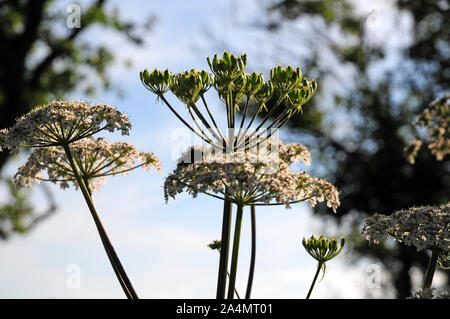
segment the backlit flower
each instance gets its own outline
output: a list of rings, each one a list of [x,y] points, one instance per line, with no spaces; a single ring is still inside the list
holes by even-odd
[[[9,149],[13,152],[17,152],[20,146],[43,147],[66,145],[104,130],[111,132],[116,130],[121,131],[122,135],[128,135],[131,127],[131,123],[126,116],[111,106],[107,105],[99,104],[92,106],[85,102],[75,101],[54,101],[46,105],[38,107],[18,119],[15,125],[9,129],[0,130],[0,151],[4,149]]]
[[[241,151],[224,154],[211,147],[198,147],[190,150],[183,155],[176,168],[165,180],[164,189],[166,201],[170,196],[174,198],[177,194],[185,191],[195,197],[199,193],[205,193],[245,205],[261,205],[284,204],[287,208],[293,202],[309,201],[312,207],[318,202],[326,201],[328,206],[334,210],[340,205],[338,192],[334,186],[322,179],[313,177],[304,172],[290,172],[291,164],[300,160],[308,166],[311,160],[310,154],[306,147],[300,144],[293,144],[283,145],[280,140],[271,137],[255,151]],[[188,155],[192,154],[192,150],[197,161],[186,163],[186,159],[190,159]]]
[[[161,168],[160,160],[152,153],[140,152],[132,145],[124,142],[110,143],[102,139],[87,138],[74,142],[70,146],[71,152],[82,178],[87,181],[91,190],[95,191],[99,186],[107,181],[107,176],[122,174],[127,174],[128,172],[141,166],[148,170],[152,167],[157,168],[160,172]],[[59,185],[63,189],[68,187],[71,182],[77,189],[78,185],[73,170],[68,162],[67,155],[61,147],[48,147],[46,148],[34,148],[26,163],[19,168],[14,178],[17,187],[28,187],[41,180],[47,180]],[[42,177],[42,172],[46,172],[46,177]]]

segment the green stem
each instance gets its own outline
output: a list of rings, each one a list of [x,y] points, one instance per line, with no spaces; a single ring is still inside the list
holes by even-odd
[[[239,294],[238,293],[237,289],[235,287],[235,293],[238,299],[241,299]],[[227,277],[230,278],[229,272],[227,270]]]
[[[163,95],[158,96],[163,100],[163,101],[169,108],[172,112],[186,127],[203,140],[209,144],[211,143],[203,136],[203,135],[199,133],[188,123],[179,115],[165,98]]]
[[[242,222],[243,208],[242,204],[237,204],[237,213],[236,217],[234,235],[233,244],[232,257],[230,269],[230,280],[228,290],[228,299],[233,299],[235,287],[238,260],[240,241],[241,228]]]
[[[128,299],[134,299],[133,295],[132,295],[127,286],[120,272],[119,268],[118,268],[109,252],[104,245],[104,247],[107,253],[108,258],[118,279],[120,284],[126,295]],[[89,194],[91,198],[93,202],[92,196],[92,192],[89,186],[88,180],[86,178],[82,178],[85,184]]]
[[[430,257],[425,276],[423,287],[423,289],[431,288],[432,281],[434,276],[436,266],[439,255],[439,249],[435,248],[434,248]]]
[[[201,98],[209,116],[211,118],[212,122],[216,129],[219,135],[222,140],[223,143],[226,143],[225,139],[213,116],[212,115],[207,103],[205,99],[203,94],[202,93]]]
[[[133,299],[139,299],[125,271],[122,266],[102,224],[99,217],[94,204],[87,187],[81,176],[80,176],[72,154],[68,145],[63,145],[64,150],[67,156],[67,158],[72,169],[80,189],[84,197],[95,223],[104,247],[112,266],[118,277],[119,282],[128,298]]]
[[[224,200],[223,218],[222,227],[221,244],[219,265],[218,280],[216,298],[219,299],[225,299],[227,270],[229,250],[230,236],[230,229],[232,213],[232,205],[230,201]]]
[[[320,261],[318,264],[317,270],[315,275],[311,286],[307,295],[306,299],[309,299],[315,284],[319,274],[322,267],[322,263]]]
[[[251,227],[252,233],[251,238],[252,236],[251,251],[251,259],[250,266],[249,275],[246,293],[245,299],[250,299],[253,281],[255,265],[256,251],[256,210],[254,205],[251,205]]]

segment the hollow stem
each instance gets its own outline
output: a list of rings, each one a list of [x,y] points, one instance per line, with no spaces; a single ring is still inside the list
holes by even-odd
[[[233,244],[232,257],[230,269],[230,279],[228,289],[228,299],[233,299],[235,287],[238,260],[240,241],[241,228],[242,222],[243,208],[242,204],[238,204],[235,225]]]
[[[84,181],[80,175],[69,147],[68,145],[63,145],[63,147],[70,165],[72,169],[78,184],[93,218],[103,245],[113,268],[124,291],[126,295],[129,299],[138,299],[138,296],[135,291],[112,245],[102,224],[89,191]]]
[[[310,288],[308,293],[306,299],[309,299],[315,284],[321,269],[323,264],[320,261],[318,264],[317,270],[316,272]]]
[[[256,210],[254,205],[251,205],[251,257],[249,275],[246,292],[245,299],[250,299],[253,281],[255,265],[256,251]]]
[[[425,276],[423,287],[423,289],[431,288],[432,281],[434,276],[436,266],[439,255],[439,249],[435,248],[434,248],[430,257]]]
[[[218,299],[225,299],[226,287],[226,281],[229,250],[230,236],[230,229],[232,213],[232,205],[230,201],[224,200],[223,218],[222,227],[221,244],[219,265],[218,278],[217,290],[216,297]]]

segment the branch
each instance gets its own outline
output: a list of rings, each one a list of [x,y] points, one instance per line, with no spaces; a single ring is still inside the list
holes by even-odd
[[[55,46],[52,50],[36,67],[32,73],[31,79],[29,80],[29,84],[30,88],[35,89],[37,88],[40,78],[51,66],[56,59],[65,54],[65,49],[61,46]],[[68,41],[72,41],[84,30],[85,30],[88,25],[93,23],[91,22],[87,24],[82,28],[76,28],[64,39],[59,41],[60,43],[64,43]],[[88,11],[95,7],[98,9],[102,8],[106,0],[97,0],[96,2]]]
[[[16,40],[21,47],[24,54],[27,53],[38,36],[39,27],[42,21],[43,14],[46,0],[33,0],[28,2],[26,9],[25,26],[24,31]]]

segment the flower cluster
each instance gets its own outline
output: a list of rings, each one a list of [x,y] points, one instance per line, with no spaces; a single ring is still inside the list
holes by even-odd
[[[442,253],[446,253],[450,251],[450,203],[439,206],[429,206],[415,207],[408,209],[398,211],[389,216],[377,214],[371,216],[365,219],[365,223],[362,232],[370,243],[376,244],[385,239],[390,237],[407,245],[412,245],[416,247],[418,251],[425,249],[433,249],[438,248]]]
[[[311,159],[310,154],[306,147],[300,144],[293,144],[283,145],[281,141],[272,137],[262,142],[258,149],[252,152],[243,150],[227,154],[221,153],[219,149],[208,147],[199,147],[191,149],[182,156],[176,168],[165,180],[164,189],[166,201],[170,197],[174,198],[179,193],[186,191],[195,197],[199,193],[204,193],[244,205],[260,205],[283,204],[289,208],[291,203],[305,201],[309,201],[312,207],[318,202],[325,201],[335,212],[340,203],[338,193],[334,186],[322,179],[309,176],[306,172],[291,172],[290,167],[292,163],[300,161],[309,166]],[[196,159],[191,163],[189,155],[193,155]]]
[[[231,136],[228,140],[224,138],[211,111],[204,97],[204,93],[213,86],[219,97],[225,104],[228,127],[233,130],[236,126],[236,112],[240,112],[241,120],[239,131],[246,135],[257,116],[262,114],[262,120],[255,131],[259,130],[266,124],[265,130],[278,130],[295,114],[302,111],[303,105],[309,101],[317,90],[317,84],[314,80],[308,81],[299,68],[277,66],[270,71],[270,79],[265,81],[262,74],[255,73],[249,74],[245,73],[247,58],[245,54],[238,56],[225,51],[221,58],[216,54],[213,59],[207,58],[211,72],[192,70],[174,74],[168,70],[163,71],[156,69],[150,71],[146,69],[140,72],[140,80],[147,89],[158,96],[187,128],[210,145],[237,145],[236,141],[239,137]],[[191,120],[181,116],[163,95],[170,91],[187,106]],[[200,99],[208,115],[204,116],[196,104]],[[251,118],[247,118],[252,104],[256,104],[256,111]],[[275,103],[269,111],[265,105],[270,99],[274,99]],[[253,145],[254,140],[252,138],[246,145]],[[220,144],[215,143],[216,138],[220,140]],[[239,103],[244,103],[243,108]],[[247,119],[247,125],[243,125]],[[212,139],[208,133],[212,134]]]
[[[102,130],[106,130],[112,132],[116,130],[121,131],[122,135],[128,135],[131,127],[131,123],[126,116],[114,108],[108,105],[99,104],[91,106],[87,103],[78,101],[55,101],[46,105],[38,107],[18,119],[15,125],[10,129],[4,129],[0,131],[0,152],[4,149],[9,149],[13,152],[17,152],[20,146],[45,147],[65,145],[92,135]]]
[[[437,160],[442,160],[446,155],[450,154],[450,94],[445,94],[443,97],[432,102],[423,112],[419,117],[416,123],[418,125],[427,128],[429,139],[428,147]],[[415,140],[412,144],[405,149],[410,163],[414,164],[414,159],[422,145],[423,144],[421,140]]]
[[[302,244],[309,255],[310,255],[320,263],[324,264],[326,262],[336,257],[341,252],[345,245],[345,241],[344,237],[341,237],[340,244],[339,248],[338,241],[333,237],[329,240],[322,235],[318,239],[313,236],[307,240],[303,237]]]
[[[161,168],[160,160],[152,153],[140,152],[132,145],[124,142],[110,143],[100,138],[97,139],[90,137],[72,143],[70,146],[71,153],[78,168],[79,173],[84,180],[88,182],[91,190],[96,191],[100,185],[107,181],[107,176],[119,174],[125,174],[134,169],[141,166],[148,170],[152,167],[157,168],[160,172]],[[59,185],[63,189],[68,188],[71,181],[76,189],[78,186],[73,170],[68,160],[66,152],[60,147],[48,147],[44,148],[34,148],[26,163],[19,168],[14,178],[17,187],[28,187],[41,180],[47,180]],[[46,172],[47,177],[43,178],[41,174],[42,170]]]

